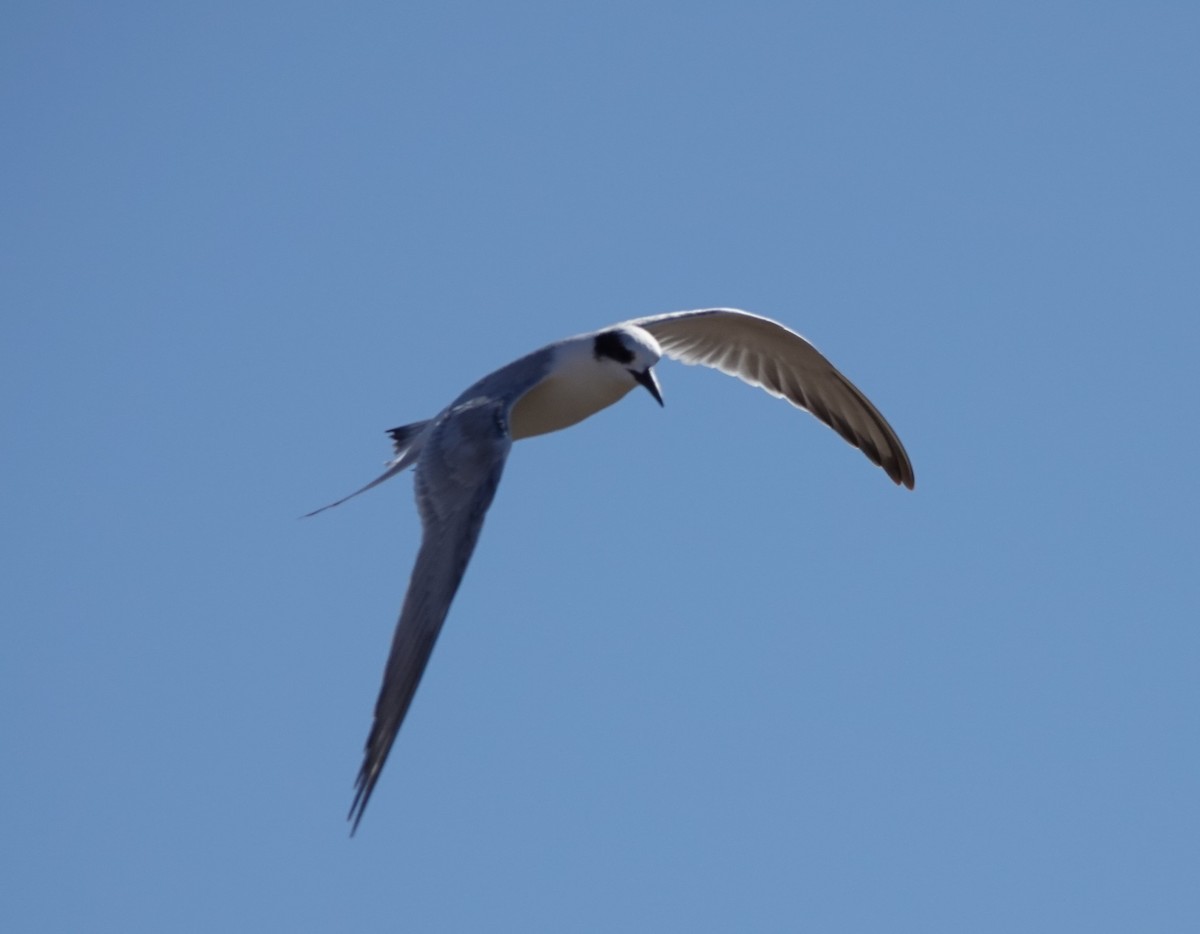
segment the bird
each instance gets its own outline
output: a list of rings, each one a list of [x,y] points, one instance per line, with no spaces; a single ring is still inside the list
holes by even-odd
[[[903,444],[876,407],[807,340],[776,321],[734,308],[709,308],[638,318],[549,344],[479,379],[434,417],[388,430],[395,451],[383,474],[347,496],[307,514],[312,516],[339,505],[413,466],[415,497],[422,526],[422,539],[392,641],[347,820],[357,830],[419,684],[476,544],[514,441],[565,429],[616,403],[636,387],[643,387],[662,407],[664,398],[654,369],[662,357],[717,369],[811,413],[880,466],[894,483],[913,490],[916,478]]]

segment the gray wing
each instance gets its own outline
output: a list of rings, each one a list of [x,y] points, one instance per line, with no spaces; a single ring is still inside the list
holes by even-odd
[[[812,413],[885,470],[893,481],[912,490],[915,480],[913,469],[902,443],[885,419],[866,397],[804,338],[775,321],[734,309],[706,309],[636,319],[627,323],[643,328],[654,336],[667,356],[685,363],[711,366],[766,391]]]
[[[395,739],[411,703],[442,626],[476,544],[487,511],[493,499],[511,445],[506,418],[507,405],[491,400],[479,400],[454,408],[439,418],[427,439],[416,466],[415,485],[418,506],[423,525],[423,537],[394,636],[356,784],[356,792],[348,817],[356,830]]]

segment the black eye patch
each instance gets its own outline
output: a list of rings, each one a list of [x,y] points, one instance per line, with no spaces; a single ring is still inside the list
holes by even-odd
[[[621,364],[631,363],[634,359],[634,354],[625,344],[617,332],[609,331],[597,335],[594,340],[594,356],[598,359],[605,357],[612,359]]]

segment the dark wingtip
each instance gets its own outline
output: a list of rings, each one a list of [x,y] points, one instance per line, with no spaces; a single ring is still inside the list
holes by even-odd
[[[894,453],[893,459],[889,471],[896,483],[910,490],[915,489],[915,472],[907,453],[897,438],[896,443],[897,449]]]
[[[359,775],[355,783],[355,795],[346,819],[351,822],[350,837],[354,837],[364,814],[371,792],[371,786],[374,782],[368,782],[364,769]]]

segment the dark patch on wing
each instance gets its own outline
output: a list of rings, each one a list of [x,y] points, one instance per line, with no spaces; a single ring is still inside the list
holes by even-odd
[[[634,353],[626,345],[617,331],[608,331],[597,335],[594,340],[594,356],[598,359],[605,357],[612,359],[621,364],[630,364],[634,359]]]

